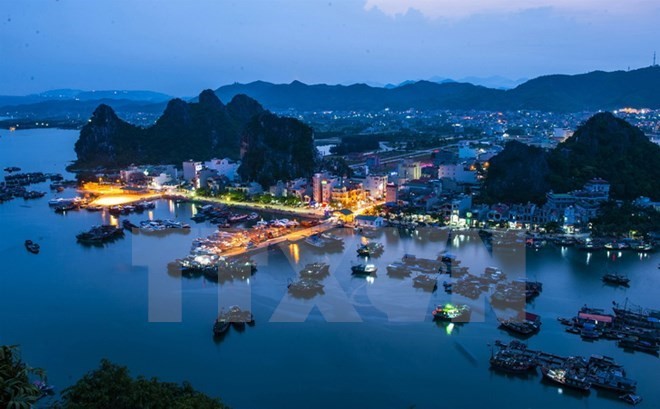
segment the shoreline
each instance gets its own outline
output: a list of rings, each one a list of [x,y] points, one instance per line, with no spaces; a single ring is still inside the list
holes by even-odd
[[[268,250],[269,247],[283,243],[288,242],[291,244],[303,240],[313,234],[319,234],[336,227],[335,225],[326,221],[321,224],[289,233],[272,239],[269,239],[250,248],[242,247],[237,248],[224,252],[219,253],[219,256],[224,257],[235,257],[263,250]]]
[[[215,198],[201,197],[190,197],[186,195],[163,195],[162,198],[166,199],[170,198],[175,199],[182,199],[189,200],[193,203],[212,204],[222,204],[231,207],[235,207],[240,209],[253,210],[258,210],[267,212],[291,215],[296,215],[300,217],[304,217],[321,220],[326,218],[323,211],[316,211],[308,209],[302,209],[292,208],[276,205],[275,206],[255,203],[229,201]]]

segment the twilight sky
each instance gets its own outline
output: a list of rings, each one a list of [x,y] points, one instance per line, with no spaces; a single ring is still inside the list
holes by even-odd
[[[456,78],[499,75],[514,79],[554,73],[575,74],[599,69],[610,71],[651,65],[654,49],[660,51],[660,0],[221,0],[0,0],[0,95],[19,95],[57,88],[105,89],[148,89],[180,96],[196,95],[203,88],[214,88],[228,83],[261,80],[283,82],[298,80],[308,83],[396,83],[409,79],[427,79],[434,76]]]

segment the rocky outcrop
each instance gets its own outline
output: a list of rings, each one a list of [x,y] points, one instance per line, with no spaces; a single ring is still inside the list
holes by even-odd
[[[261,184],[264,188],[270,186],[279,180],[288,180],[300,177],[309,177],[314,171],[319,161],[319,154],[314,146],[312,129],[298,120],[290,118],[281,118],[270,113],[263,113],[254,117],[245,127],[241,141],[242,163],[238,170],[239,175],[245,180],[255,181]]]
[[[548,153],[542,149],[515,141],[512,141],[506,144],[504,150],[490,160],[487,178],[484,185],[484,198],[491,202],[525,203],[529,201],[538,203],[544,201],[546,191],[551,190],[547,180],[550,171],[548,163]]]
[[[555,148],[551,153],[549,161],[552,171],[548,179],[555,191],[568,191],[582,187],[587,180],[598,177],[605,179],[611,183],[610,193],[613,198],[631,200],[641,196],[647,196],[660,201],[660,147],[654,143],[638,128],[608,112],[603,112],[593,116],[575,131],[573,136]]]
[[[610,196],[615,199],[631,200],[641,196],[647,196],[660,201],[660,169],[657,164],[660,163],[660,147],[648,139],[640,129],[607,112],[596,114],[577,129],[573,136],[549,151],[515,142],[508,143],[500,154],[491,159],[487,177],[484,186],[484,197],[487,201],[524,202],[530,201],[539,203],[545,200],[544,192],[552,189],[556,192],[568,192],[582,187],[591,178],[603,178],[611,184]]]
[[[79,139],[75,144],[75,150],[79,158],[89,158],[89,164],[96,166],[114,163],[120,163],[126,160],[139,157],[140,153],[137,147],[137,141],[141,133],[141,129],[121,120],[110,106],[102,104],[97,107],[89,121],[81,130]]]
[[[244,95],[236,95],[229,104],[224,105],[212,90],[205,90],[198,96],[198,102],[186,102],[180,99],[174,99],[169,102],[162,115],[153,126],[146,128],[136,127],[118,118],[112,108],[106,105],[100,105],[90,120],[82,129],[75,147],[78,158],[75,168],[111,167],[115,168],[132,164],[148,163],[153,164],[173,163],[177,164],[189,159],[206,160],[216,157],[226,157],[237,159],[244,155],[249,164],[243,167],[242,173],[249,180],[264,181],[288,175],[309,176],[313,170],[309,164],[314,162],[317,154],[313,142],[311,129],[295,119],[279,117],[268,112],[256,101]]]

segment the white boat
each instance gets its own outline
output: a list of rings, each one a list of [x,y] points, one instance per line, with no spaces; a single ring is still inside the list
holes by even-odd
[[[314,234],[316,235],[311,235],[306,238],[305,241],[306,243],[318,248],[324,248],[326,244],[325,240],[320,237],[321,236]]]
[[[48,205],[52,207],[69,204],[75,203],[81,200],[78,196],[74,198],[55,198],[51,199],[48,201]]]

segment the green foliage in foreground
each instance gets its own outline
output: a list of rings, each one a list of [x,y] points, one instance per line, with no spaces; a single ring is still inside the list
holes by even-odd
[[[126,367],[116,365],[106,360],[102,360],[99,368],[83,376],[77,383],[62,392],[62,402],[49,402],[49,407],[60,409],[220,409],[228,408],[218,399],[212,398],[197,391],[187,382],[180,384],[160,381],[155,378],[149,379],[142,377],[135,379],[131,377]],[[37,379],[44,382],[46,378],[43,370],[29,367],[20,357],[18,346],[0,346],[0,409],[31,409],[45,394],[31,381]]]
[[[188,383],[179,384],[159,381],[155,378],[149,379],[141,377],[133,380],[126,367],[116,365],[106,360],[102,360],[99,368],[83,376],[77,383],[62,392],[63,409],[81,409],[85,408],[110,409],[167,409],[171,408],[196,409],[223,409],[227,407],[218,399],[209,397],[197,391]]]
[[[42,370],[30,367],[23,362],[20,357],[18,347],[14,346],[0,346],[0,407],[10,409],[28,409],[42,397],[42,393],[36,385],[30,381],[30,376],[35,376],[41,379],[45,378]]]

